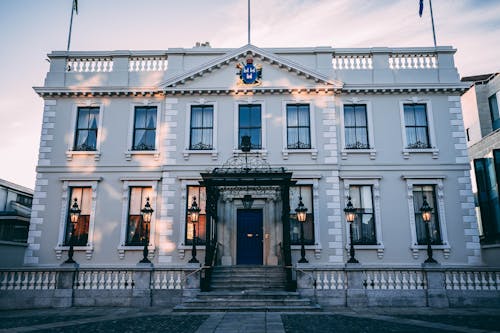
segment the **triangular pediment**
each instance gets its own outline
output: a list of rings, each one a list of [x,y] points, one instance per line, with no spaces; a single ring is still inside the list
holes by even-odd
[[[226,90],[254,89],[321,89],[336,90],[342,88],[343,83],[329,78],[325,75],[290,60],[263,49],[262,49],[250,44],[235,50],[210,61],[188,71],[175,76],[160,84],[160,89],[169,90],[188,89],[190,90],[195,89],[205,90],[209,89]],[[244,64],[246,57],[253,57],[255,65],[262,67],[262,77],[259,85],[254,86],[250,85],[242,84],[238,78],[236,64]]]

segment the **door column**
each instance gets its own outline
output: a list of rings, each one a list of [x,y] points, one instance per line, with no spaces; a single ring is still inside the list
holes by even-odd
[[[225,197],[224,202],[224,213],[223,236],[222,251],[221,264],[224,266],[228,266],[233,264],[231,253],[231,236],[234,230],[233,231],[234,224],[232,220],[231,214],[233,206],[233,199]]]

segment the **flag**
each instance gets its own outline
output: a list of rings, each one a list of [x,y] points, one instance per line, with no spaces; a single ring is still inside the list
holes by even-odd
[[[419,3],[419,16],[422,17],[424,4],[424,0],[420,0]]]
[[[78,0],[73,0],[73,12],[74,10],[77,15],[78,13]]]

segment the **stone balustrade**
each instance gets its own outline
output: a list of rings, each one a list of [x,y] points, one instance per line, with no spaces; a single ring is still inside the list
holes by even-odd
[[[56,289],[56,282],[58,278],[58,272],[50,270],[23,270],[21,271],[11,270],[0,271],[0,290],[49,290]]]
[[[478,271],[466,270],[454,270],[446,271],[445,276],[445,288],[448,290],[489,290],[500,291],[500,272],[496,271]]]
[[[394,270],[390,269],[384,270],[377,270],[365,270],[364,275],[363,284],[367,290],[410,290],[427,289],[427,282],[424,272],[419,270]]]

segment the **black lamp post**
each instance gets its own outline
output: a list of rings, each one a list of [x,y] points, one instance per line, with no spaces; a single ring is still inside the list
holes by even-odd
[[[433,253],[431,245],[430,230],[428,229],[430,229],[429,225],[432,217],[432,212],[433,210],[429,205],[427,201],[425,195],[423,198],[423,203],[421,208],[420,209],[421,214],[425,225],[427,244],[427,259],[423,262],[426,263],[437,263],[437,262],[433,257]]]
[[[74,200],[73,204],[69,210],[69,213],[71,225],[71,229],[69,243],[70,247],[68,253],[68,259],[64,262],[70,264],[74,264],[76,263],[73,258],[74,252],[74,233],[75,233],[81,211],[81,210],[78,205],[77,200],[75,197]]]
[[[356,209],[353,205],[351,201],[351,197],[349,196],[348,198],[348,202],[344,211],[347,223],[349,224],[350,240],[350,258],[347,263],[359,263],[359,262],[355,257],[355,251],[353,241],[353,234],[352,225],[356,217]]]
[[[308,209],[303,205],[302,198],[303,197],[299,196],[299,201],[298,206],[295,210],[298,222],[300,223],[300,230],[301,252],[301,257],[299,261],[297,262],[302,263],[308,263],[308,261],[305,257],[304,235],[304,230],[303,226],[306,221],[307,217],[307,213]]]
[[[144,223],[144,228],[143,241],[144,245],[143,252],[143,257],[140,263],[151,263],[151,262],[148,258],[149,233],[149,228],[152,217],[152,215],[154,211],[151,207],[149,200],[149,196],[147,199],[146,197],[146,202],[144,207],[141,211],[142,218]]]
[[[199,263],[199,262],[196,257],[196,223],[198,222],[199,218],[200,209],[197,204],[196,201],[196,196],[193,196],[193,200],[191,206],[188,210],[188,215],[189,213],[190,220],[193,226],[193,230],[192,249],[192,257],[189,261],[189,263]]]

